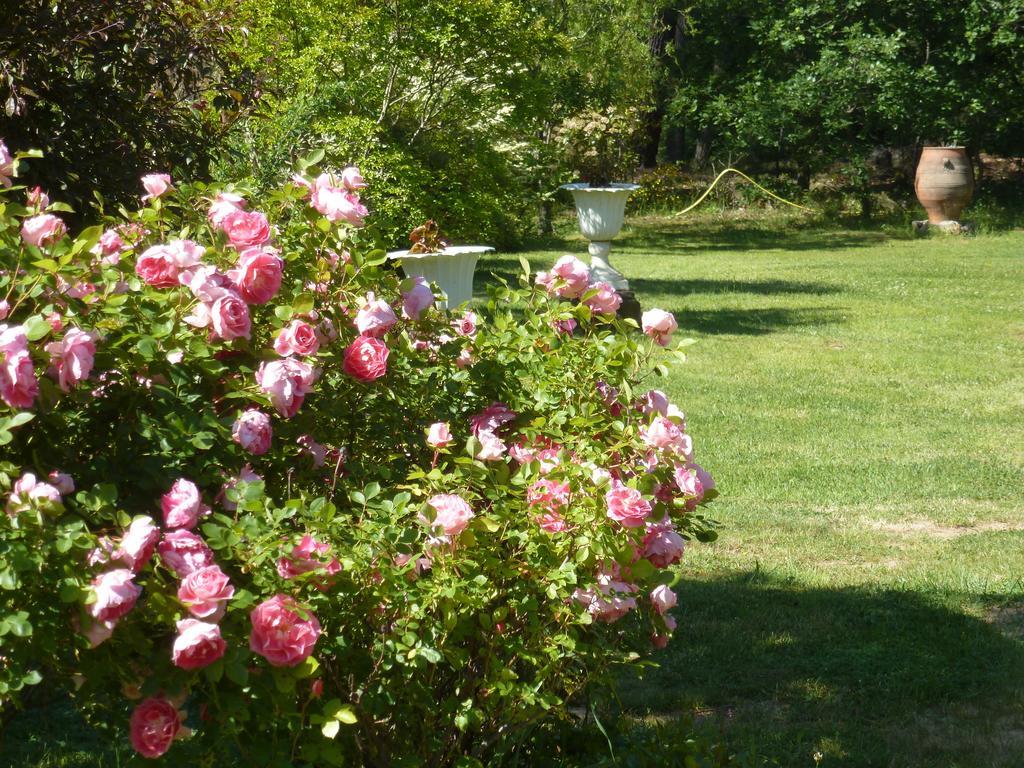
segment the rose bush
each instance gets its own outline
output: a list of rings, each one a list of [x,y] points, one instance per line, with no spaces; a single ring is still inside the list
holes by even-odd
[[[588,284],[584,266],[569,259],[534,282],[526,269],[517,287],[498,282],[472,313],[437,310],[423,281],[402,279],[378,247],[358,196],[364,183],[355,168],[333,175],[303,164],[296,180],[257,202],[244,189],[182,184],[157,174],[143,177],[141,207],[70,236],[59,221],[60,203],[48,204],[47,237],[25,223],[40,215],[16,184],[0,192],[0,293],[4,315],[0,330],[0,490],[7,503],[0,530],[0,702],[13,707],[27,684],[63,685],[97,724],[117,728],[145,758],[171,753],[183,764],[309,765],[482,764],[531,750],[528,736],[538,723],[566,717],[568,706],[620,665],[635,663],[666,642],[675,623],[671,585],[688,539],[713,537],[713,526],[697,509],[715,495],[710,476],[696,464],[682,413],[649,384],[675,325],[659,315],[643,335],[613,318],[613,289]]]

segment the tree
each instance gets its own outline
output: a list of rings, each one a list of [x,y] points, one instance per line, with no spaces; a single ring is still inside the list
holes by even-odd
[[[32,162],[24,176],[26,184],[58,183],[61,196],[79,208],[92,201],[93,188],[118,201],[139,195],[139,169],[174,167],[182,174],[204,178],[220,138],[257,94],[251,78],[235,69],[224,48],[229,34],[230,15],[202,0],[127,0],[115,4],[99,0],[24,0],[0,19],[0,39],[7,41],[0,55],[0,135],[12,146],[44,149],[45,158]]]

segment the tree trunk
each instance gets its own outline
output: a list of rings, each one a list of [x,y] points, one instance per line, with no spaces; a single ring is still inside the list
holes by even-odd
[[[537,234],[543,236],[548,236],[553,234],[553,226],[552,221],[553,215],[553,205],[551,199],[543,199],[538,206],[538,217]]]
[[[668,127],[666,132],[665,149],[665,161],[671,163],[678,163],[684,161],[685,139],[685,131],[683,127],[673,125]]]
[[[659,11],[653,21],[648,45],[652,60],[656,63],[658,70],[653,107],[643,116],[644,130],[644,138],[641,153],[642,167],[653,168],[657,163],[664,122],[671,93],[671,77],[669,77],[668,44],[671,39],[679,40],[682,15],[679,10],[672,8],[664,8]]]
[[[695,170],[702,170],[707,164],[711,154],[713,135],[713,130],[709,127],[705,127],[700,130],[697,138],[693,160],[693,165]]]

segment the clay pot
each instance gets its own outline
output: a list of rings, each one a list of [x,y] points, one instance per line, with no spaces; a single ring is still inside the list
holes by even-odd
[[[917,168],[915,179],[915,189],[918,199],[927,212],[929,223],[936,224],[946,221],[959,221],[960,215],[971,199],[974,187],[973,169],[966,149],[962,147],[924,147]]]

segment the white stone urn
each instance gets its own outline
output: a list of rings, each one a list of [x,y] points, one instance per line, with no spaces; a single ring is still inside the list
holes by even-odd
[[[560,186],[572,193],[577,211],[580,231],[590,242],[588,248],[591,264],[591,277],[593,281],[606,281],[619,291],[629,291],[627,279],[611,265],[609,259],[611,241],[620,231],[624,221],[626,203],[631,193],[640,187],[636,184],[615,183],[602,187],[594,187],[584,183],[575,183]]]
[[[437,305],[442,309],[457,306],[471,300],[473,293],[473,280],[476,264],[481,254],[494,251],[494,247],[484,246],[449,246],[439,252],[411,254],[408,250],[394,251],[388,253],[388,258],[398,262],[407,276],[422,276],[429,282],[435,283],[445,292],[446,300],[438,300]]]

